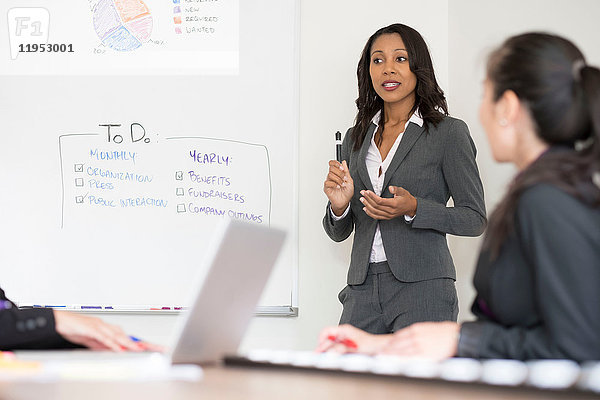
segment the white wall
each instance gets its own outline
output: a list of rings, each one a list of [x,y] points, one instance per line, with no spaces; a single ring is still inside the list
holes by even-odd
[[[591,63],[600,64],[600,49],[595,42],[600,32],[595,20],[600,14],[600,2],[593,0],[528,0],[507,0],[500,2],[472,0],[430,0],[422,1],[372,0],[368,2],[335,0],[301,0],[299,179],[299,318],[255,318],[241,347],[248,349],[256,347],[310,349],[314,347],[318,333],[323,326],[337,323],[341,309],[336,296],[344,285],[350,250],[350,239],[339,245],[328,239],[320,225],[326,200],[322,190],[328,160],[334,156],[333,133],[351,126],[355,113],[356,83],[356,66],[360,52],[368,37],[378,28],[394,22],[402,22],[419,30],[430,46],[440,84],[447,93],[451,114],[467,121],[479,151],[478,160],[484,185],[488,209],[498,201],[512,172],[511,167],[494,165],[477,117],[485,53],[509,34],[535,29],[552,30],[573,39],[581,47]],[[461,319],[470,319],[469,306],[472,299],[471,277],[480,240],[450,237],[449,241],[457,269]],[[124,326],[127,331],[157,342],[166,343],[173,326],[174,316],[139,316],[117,315],[106,319]]]

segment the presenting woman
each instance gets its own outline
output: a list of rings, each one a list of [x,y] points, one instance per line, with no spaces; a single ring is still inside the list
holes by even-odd
[[[477,295],[472,309],[478,320],[460,325],[452,322],[415,324],[392,335],[371,335],[347,325],[325,329],[321,335],[319,349],[350,350],[328,339],[329,335],[355,341],[360,352],[420,356],[441,359],[457,355],[466,357],[528,359],[565,358],[579,361],[600,359],[600,320],[598,316],[600,301],[600,159],[600,69],[586,64],[584,57],[574,44],[561,37],[540,33],[529,33],[510,38],[489,57],[480,118],[488,137],[494,158],[500,162],[511,162],[520,170],[490,220],[490,224],[479,259],[474,279]]]
[[[465,122],[448,116],[446,100],[437,83],[427,45],[419,33],[406,25],[394,24],[374,32],[365,46],[357,68],[359,95],[357,102],[358,112],[355,124],[346,134],[342,146],[342,163],[330,161],[324,191],[329,200],[323,222],[326,233],[335,241],[346,240],[354,230],[354,240],[346,287],[338,294],[343,307],[340,324],[348,323],[372,333],[390,333],[419,321],[456,321],[458,311],[454,265],[447,245],[446,234],[476,236],[483,232],[486,222],[482,185],[475,160],[476,150]],[[454,204],[451,208],[446,205],[451,196]]]

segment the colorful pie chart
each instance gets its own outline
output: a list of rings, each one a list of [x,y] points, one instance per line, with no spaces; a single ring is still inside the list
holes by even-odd
[[[104,45],[116,51],[131,51],[136,49],[149,40],[152,31],[153,23],[153,19],[149,9],[142,0],[100,0],[97,4],[93,16],[93,22],[95,31]]]

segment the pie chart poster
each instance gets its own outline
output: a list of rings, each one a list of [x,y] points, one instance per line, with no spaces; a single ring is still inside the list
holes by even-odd
[[[239,0],[192,1],[188,0],[53,0],[5,0],[0,3],[0,15],[6,15],[8,29],[0,37],[0,74],[7,75],[205,75],[236,75],[239,71]]]

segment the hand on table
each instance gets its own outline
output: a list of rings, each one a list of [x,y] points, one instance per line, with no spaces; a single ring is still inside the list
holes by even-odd
[[[391,338],[379,353],[401,356],[430,358],[436,360],[442,360],[456,355],[458,344],[458,337],[460,330],[460,325],[454,322],[426,322],[416,323],[409,326],[394,333]]]
[[[355,352],[367,354],[376,354],[386,346],[392,335],[373,335],[348,324],[338,326],[328,327],[322,330],[319,336],[319,343],[316,349],[317,352],[324,352],[329,351],[341,353],[346,353]]]
[[[73,312],[54,310],[55,326],[56,331],[67,340],[73,343],[85,346],[94,350],[110,350],[118,352],[123,351],[164,351],[164,347],[140,341],[136,342],[119,327],[105,322],[98,318],[78,314]]]
[[[390,193],[394,194],[394,198],[384,198],[377,195],[373,192],[369,190],[361,190],[361,197],[360,201],[365,205],[363,209],[368,216],[378,220],[389,220],[401,216],[407,215],[411,217],[415,215],[417,207],[417,200],[408,191],[401,187],[393,186],[389,186]]]

